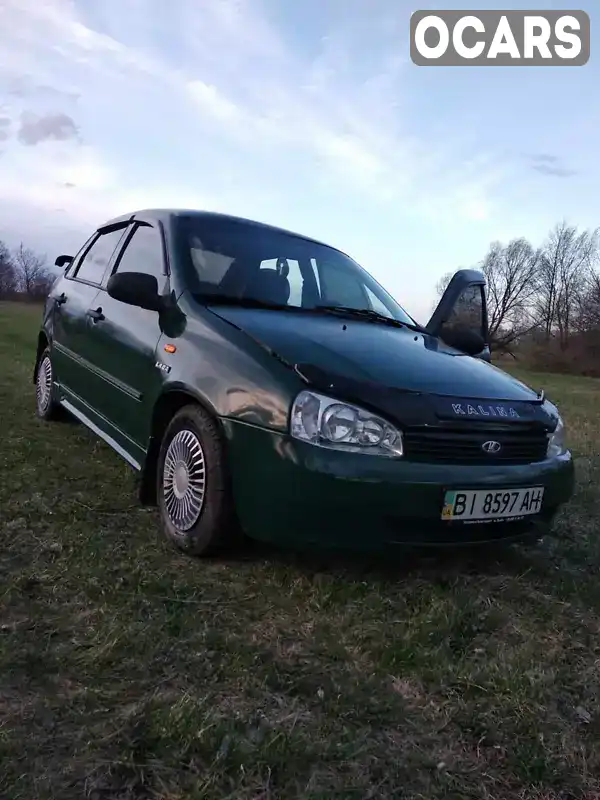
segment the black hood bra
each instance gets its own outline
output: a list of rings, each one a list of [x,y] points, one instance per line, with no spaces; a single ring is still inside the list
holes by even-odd
[[[558,419],[543,406],[544,398],[543,393],[531,401],[493,400],[426,393],[385,386],[371,381],[359,380],[327,371],[308,363],[295,364],[295,371],[314,390],[325,394],[332,393],[336,396],[379,412],[403,426],[445,426],[449,423],[503,426],[553,431]]]

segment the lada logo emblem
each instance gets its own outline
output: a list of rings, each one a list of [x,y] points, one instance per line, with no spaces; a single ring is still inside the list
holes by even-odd
[[[490,440],[482,443],[482,450],[489,454],[497,454],[501,449],[501,444],[496,441]]]

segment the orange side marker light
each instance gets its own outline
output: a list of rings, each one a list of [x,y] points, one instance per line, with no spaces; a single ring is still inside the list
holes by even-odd
[[[171,344],[167,344],[164,346],[164,350],[169,353],[175,353],[177,349],[175,345]]]

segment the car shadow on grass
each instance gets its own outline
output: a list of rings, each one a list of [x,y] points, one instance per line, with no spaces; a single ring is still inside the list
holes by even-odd
[[[496,542],[483,545],[463,546],[454,548],[432,547],[396,546],[382,551],[364,552],[340,549],[276,545],[245,539],[234,554],[216,557],[225,563],[246,562],[267,562],[275,566],[298,570],[306,574],[327,572],[362,579],[367,576],[387,582],[395,582],[419,575],[429,574],[432,579],[445,574],[456,573],[496,574],[510,570],[521,571],[528,562],[532,550],[543,547],[544,540],[533,540],[529,543],[516,545]]]
[[[384,551],[369,553],[336,549],[275,545],[244,539],[234,553],[215,558],[235,568],[236,564],[268,565],[311,580],[326,575],[333,580],[364,581],[379,584],[381,588],[392,585],[420,581],[442,584],[457,580],[463,581],[507,578],[543,592],[561,602],[576,602],[600,611],[600,587],[596,579],[600,565],[600,542],[596,544],[596,516],[583,515],[578,507],[576,525],[564,514],[560,516],[551,535],[540,538],[534,537],[519,543],[492,542],[478,545],[443,548],[394,547]]]

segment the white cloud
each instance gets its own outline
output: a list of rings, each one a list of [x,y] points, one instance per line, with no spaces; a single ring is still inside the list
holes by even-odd
[[[9,207],[30,208],[45,225],[84,227],[127,210],[155,205],[202,206],[263,218],[274,209],[281,221],[288,212],[280,201],[294,195],[294,183],[310,181],[310,199],[330,190],[375,208],[407,208],[425,219],[479,223],[492,215],[495,185],[503,179],[491,157],[473,158],[462,140],[448,136],[443,144],[416,136],[407,103],[406,61],[394,46],[373,47],[367,63],[356,57],[369,35],[373,43],[384,42],[384,28],[361,6],[358,25],[338,24],[338,34],[323,38],[317,51],[304,56],[268,17],[260,1],[111,0],[79,6],[75,0],[3,0],[0,10],[0,87],[4,86],[6,112],[14,122],[9,138],[1,142],[0,208],[12,218]],[[79,129],[81,141],[47,141],[25,148],[14,135],[21,115],[68,115]],[[5,114],[0,94],[0,117]]]
[[[213,204],[210,197],[181,186],[162,186],[150,181],[143,187],[128,186],[126,180],[90,146],[75,148],[55,143],[47,143],[14,157],[3,172],[3,178],[0,184],[0,204],[5,208],[13,204],[30,205],[38,214],[47,212],[64,215],[79,226],[88,228],[127,211],[150,207],[209,207]]]
[[[205,114],[227,124],[241,120],[242,114],[238,107],[213,85],[207,84],[199,80],[194,80],[188,83],[188,89],[191,96]]]

